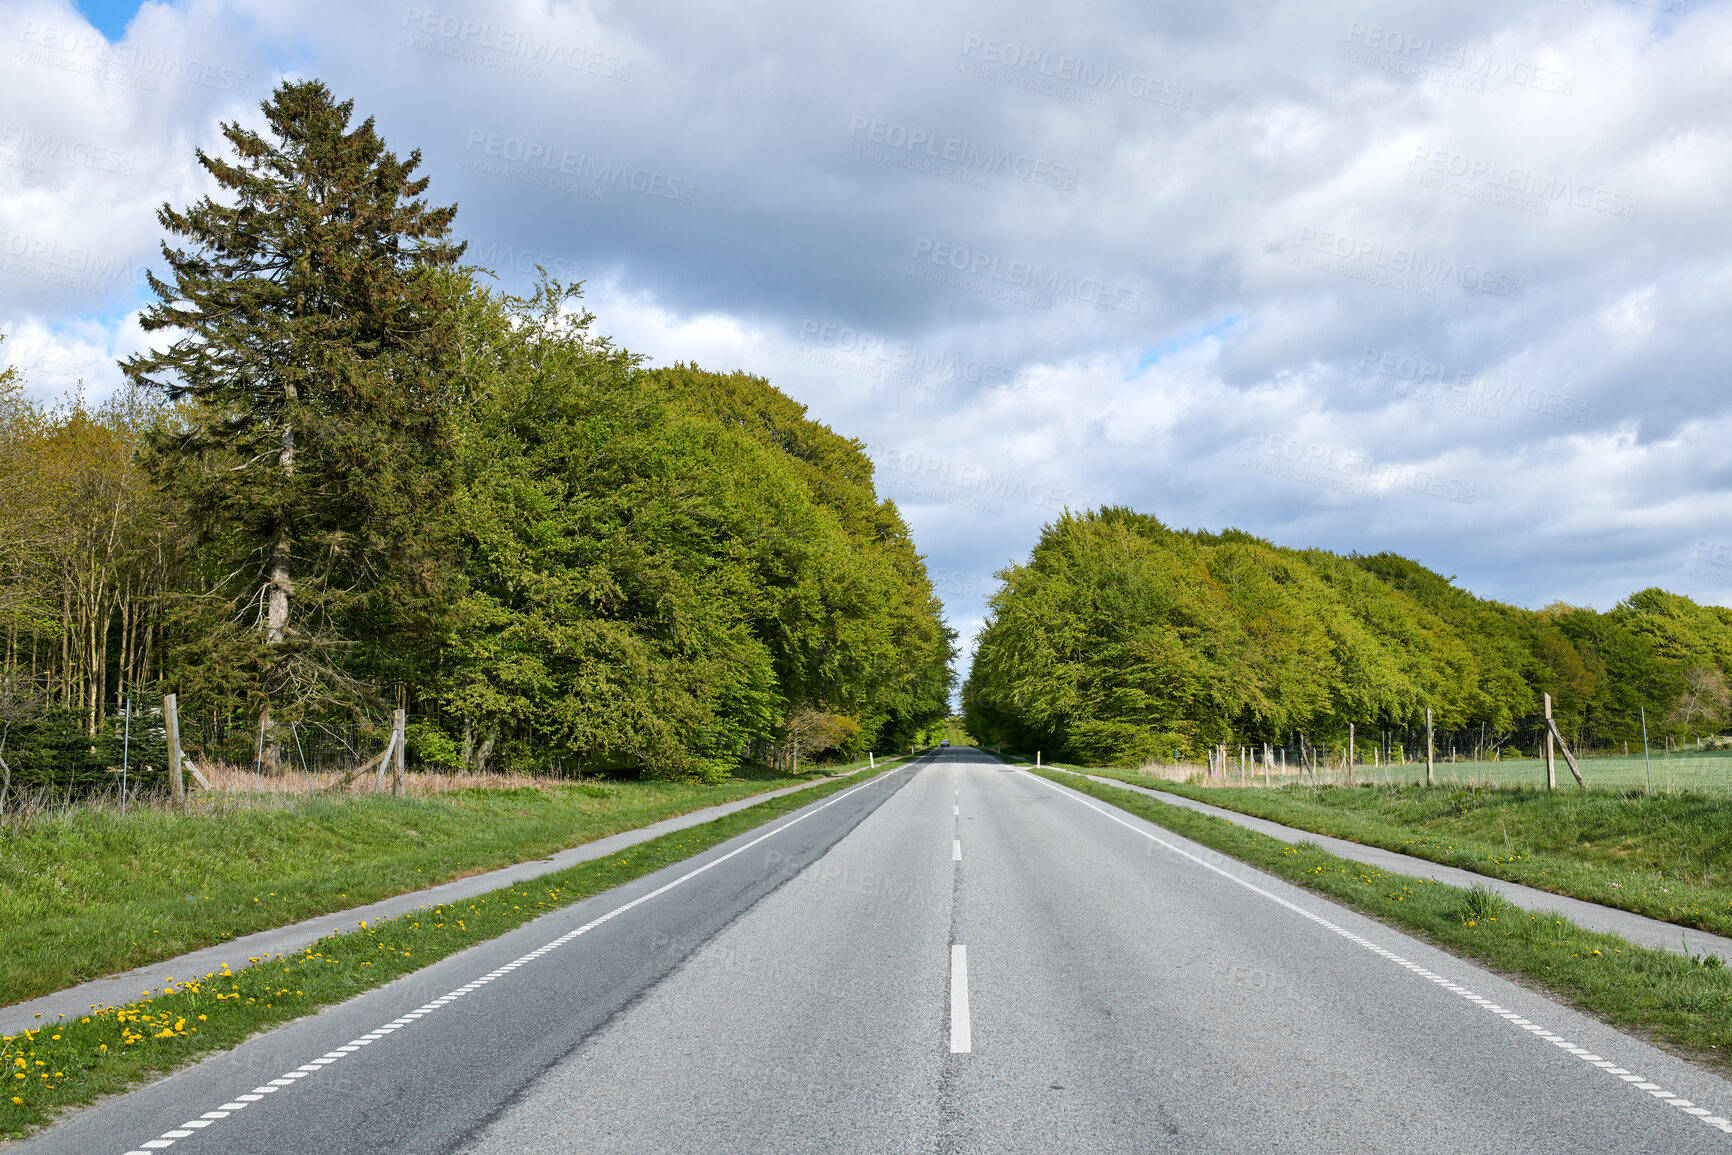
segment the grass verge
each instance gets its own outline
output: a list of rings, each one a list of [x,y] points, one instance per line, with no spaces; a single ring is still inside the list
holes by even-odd
[[[235,1046],[255,1033],[347,999],[513,929],[552,910],[575,903],[685,859],[872,776],[868,774],[826,782],[535,880],[460,902],[380,921],[354,933],[328,936],[294,955],[262,958],[242,971],[213,973],[176,984],[171,993],[0,1040],[0,1077],[9,1087],[0,1093],[0,1137],[21,1138],[63,1110],[157,1077],[211,1052]]]
[[[424,797],[365,796],[292,800],[209,799],[193,814],[146,808],[122,818],[113,810],[83,809],[0,829],[0,1006],[48,994],[96,977],[148,965],[243,935],[317,917],[523,861],[704,808],[823,777],[823,772],[795,777],[758,769],[755,777],[710,786],[652,781],[557,783],[514,789],[463,790]]]
[[[1630,944],[1617,936],[1587,931],[1566,920],[1514,908],[1488,889],[1468,890],[1382,871],[1322,852],[1309,844],[1289,844],[1206,815],[1062,771],[1030,770],[1302,887],[1310,889],[1450,951],[1538,987],[1574,1007],[1621,1028],[1639,1031],[1724,1074],[1732,1070],[1732,972],[1711,955],[1695,959]]]
[[[1721,935],[1732,935],[1732,820],[1732,798],[1692,793],[1660,794],[1560,791],[1478,787],[1364,786],[1209,787],[1151,777],[1118,768],[1086,768],[1086,772],[1160,790],[1315,833],[1332,836]]]

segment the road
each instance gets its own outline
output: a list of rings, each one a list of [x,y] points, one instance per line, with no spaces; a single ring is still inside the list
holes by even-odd
[[[590,900],[88,1112],[20,1147],[33,1153],[467,1152],[524,1155],[546,1152],[1684,1152],[1732,1150],[1732,1084],[1443,953],[1120,812],[970,750],[955,750],[848,790],[668,870]]]
[[[174,975],[204,975],[226,968],[242,969],[250,958],[292,954],[333,933],[352,932],[368,923],[462,900],[561,871],[678,830],[682,830],[812,786],[807,782],[712,806],[597,839],[539,858],[456,879],[450,882],[217,943],[212,946],[0,1008],[0,1035],[11,1035],[69,1015],[84,1014],[87,1008],[128,1003],[138,999],[142,990],[155,993]]]

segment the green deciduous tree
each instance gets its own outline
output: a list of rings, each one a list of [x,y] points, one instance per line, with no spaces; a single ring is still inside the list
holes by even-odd
[[[1638,736],[1642,709],[1653,724],[1696,734],[1725,720],[1732,661],[1732,612],[1657,590],[1643,591],[1606,614],[1560,604],[1536,612],[1478,599],[1416,562],[1390,554],[1345,557],[1324,551],[1283,549],[1239,531],[1213,533],[1172,530],[1148,515],[1113,508],[1064,517],[1045,529],[1028,562],[1005,570],[963,694],[969,728],[981,738],[1084,760],[1134,762],[1240,743],[1342,741],[1351,722],[1363,738],[1380,729],[1417,730],[1429,708],[1439,729],[1531,746],[1539,739],[1539,695],[1551,693],[1559,724],[1573,742],[1602,745]]]
[[[951,643],[923,568],[892,505],[877,500],[860,446],[805,418],[803,409],[758,378],[708,373],[690,366],[651,372],[592,333],[570,290],[545,283],[532,297],[474,296],[465,319],[464,417],[457,443],[456,532],[466,551],[466,592],[456,603],[439,700],[468,767],[480,769],[495,759],[677,777],[722,777],[749,754],[791,765],[801,754],[858,752],[874,741],[901,742],[911,729],[945,712]]]

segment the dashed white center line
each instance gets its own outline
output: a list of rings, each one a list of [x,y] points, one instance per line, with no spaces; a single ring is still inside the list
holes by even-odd
[[[971,1053],[972,1047],[966,948],[963,944],[954,944],[951,953],[950,1013],[950,1053],[955,1054]]]
[[[962,857],[962,850],[960,840],[953,840],[953,861],[960,862]]]
[[[1077,802],[1144,837],[1232,882],[1276,903],[1352,942],[1488,1010],[1514,1025],[1607,1072],[1641,1090],[1723,1132],[1732,1134],[1732,1120],[1711,1114],[1687,1100],[1680,1099],[1639,1075],[1634,1075],[1536,1024],[1484,999],[1476,993],[1316,914],[1268,891],[1132,823],[1118,817],[1090,800],[1035,775],[1022,771],[1033,781]]]
[[[959,816],[959,805],[953,805],[953,815]]]

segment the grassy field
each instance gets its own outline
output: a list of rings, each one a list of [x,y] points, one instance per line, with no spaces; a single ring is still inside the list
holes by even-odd
[[[1732,794],[1732,751],[1681,752],[1668,754],[1656,751],[1646,763],[1640,752],[1632,756],[1599,756],[1577,759],[1589,789],[1622,792],[1647,789],[1651,777],[1653,792],[1684,792]],[[1545,761],[1534,758],[1505,758],[1497,761],[1449,760],[1439,758],[1433,765],[1438,785],[1546,788]],[[1355,767],[1355,781],[1385,785],[1416,784],[1425,780],[1423,756],[1419,762],[1385,764],[1363,763]],[[1559,789],[1577,790],[1575,781],[1561,755],[1554,760]],[[1309,775],[1301,775],[1290,761],[1286,778],[1273,774],[1274,784],[1311,782]],[[1201,764],[1179,764],[1180,777],[1205,774],[1207,768]],[[1322,776],[1326,782],[1345,781],[1339,761]],[[1241,781],[1236,749],[1229,752],[1233,760],[1228,777],[1229,784]],[[1263,776],[1261,766],[1246,771],[1246,777],[1261,783]]]
[[[0,1040],[0,1079],[11,1086],[0,1094],[0,1138],[18,1138],[52,1120],[62,1109],[137,1085],[216,1050],[234,1046],[258,1031],[347,999],[565,906],[682,860],[868,778],[869,774],[820,782],[811,787],[517,886],[445,906],[373,923],[363,932],[329,936],[293,955],[265,959],[242,971],[202,975],[158,997]]]
[[[1160,789],[1311,832],[1333,836],[1719,934],[1732,935],[1732,796],[1715,793],[1626,791],[1518,788],[1449,782],[1430,789],[1414,784],[1391,786],[1225,786],[1178,780],[1172,767],[1163,775],[1113,768],[1085,768],[1090,773]]]
[[[607,781],[464,790],[401,798],[379,795],[328,798],[228,796],[204,800],[194,813],[137,807],[123,819],[112,808],[77,808],[0,828],[0,1005],[12,1003],[223,941],[538,857],[695,810],[823,776],[823,770],[796,777],[759,770],[756,777],[703,786],[650,781]]]
[[[1633,945],[1615,936],[1586,931],[1565,920],[1515,909],[1488,890],[1468,890],[1384,872],[1322,852],[1310,844],[1288,844],[1205,815],[1062,771],[1042,770],[1043,775],[1303,887],[1322,893],[1383,921],[1531,985],[1619,1027],[1641,1031],[1723,1073],[1732,1073],[1732,970],[1711,956],[1695,959]]]

